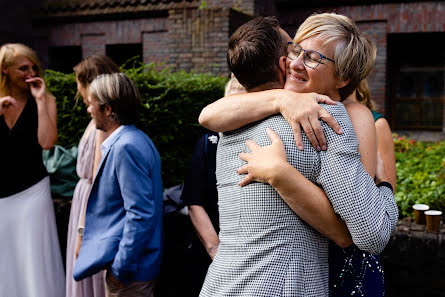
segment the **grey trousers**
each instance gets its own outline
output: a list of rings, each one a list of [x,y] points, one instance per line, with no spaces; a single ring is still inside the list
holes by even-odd
[[[154,289],[156,281],[157,280],[153,280],[145,282],[132,282],[124,287],[122,288],[118,287],[115,283],[110,280],[109,271],[106,271],[104,275],[105,275],[106,290],[106,297],[154,297]]]

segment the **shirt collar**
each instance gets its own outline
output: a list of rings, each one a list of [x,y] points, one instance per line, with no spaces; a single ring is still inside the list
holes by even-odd
[[[125,126],[126,125],[121,125],[106,138],[100,146],[100,149],[103,156],[109,149],[112,144],[118,136],[120,132]]]

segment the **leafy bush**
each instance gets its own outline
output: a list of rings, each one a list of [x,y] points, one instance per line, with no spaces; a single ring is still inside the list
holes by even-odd
[[[396,154],[397,180],[397,187],[395,196],[400,212],[401,216],[412,216],[413,211],[412,206],[417,203],[423,203],[429,205],[430,209],[445,210],[445,141],[435,143],[417,142],[411,139],[404,137],[399,137],[394,133],[394,139]]]
[[[135,83],[141,94],[143,106],[137,126],[151,137],[161,156],[162,162],[162,172],[164,187],[169,187],[183,182],[184,175],[189,165],[194,146],[200,135],[205,131],[199,124],[197,120],[200,112],[204,106],[223,96],[224,88],[227,78],[223,77],[216,77],[209,74],[196,74],[183,71],[173,72],[168,67],[159,71],[160,65],[149,64],[145,65],[137,65],[133,68],[122,69]],[[58,123],[59,137],[58,144],[67,147],[77,145],[90,119],[85,106],[81,100],[76,104],[74,97],[76,92],[76,86],[74,74],[65,74],[49,70],[46,73],[46,82],[49,89],[56,97],[58,112]]]

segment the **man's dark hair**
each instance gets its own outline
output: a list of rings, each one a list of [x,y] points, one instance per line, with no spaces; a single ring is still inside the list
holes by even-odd
[[[229,45],[227,55],[227,59],[229,68],[243,86],[248,90],[255,88],[268,82],[273,82],[278,80],[279,63],[279,58],[286,55],[286,41],[280,31],[280,26],[278,20],[274,17],[257,17],[238,28],[232,35],[229,40]]]

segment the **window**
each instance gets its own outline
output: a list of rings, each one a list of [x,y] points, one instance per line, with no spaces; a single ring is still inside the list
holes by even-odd
[[[445,33],[420,33],[416,34],[399,34],[388,37],[388,58],[390,81],[390,94],[392,101],[393,126],[397,129],[413,129],[442,130],[443,125],[444,101],[445,59],[445,46],[438,41],[445,39]]]
[[[56,47],[49,47],[48,67],[49,69],[65,73],[73,73],[73,67],[79,63],[82,59],[82,48],[79,46],[60,46]]]
[[[114,44],[112,45],[106,45],[106,55],[109,57],[119,65],[123,64],[127,61],[132,58],[137,57],[136,60],[138,62],[142,62],[142,44]]]

